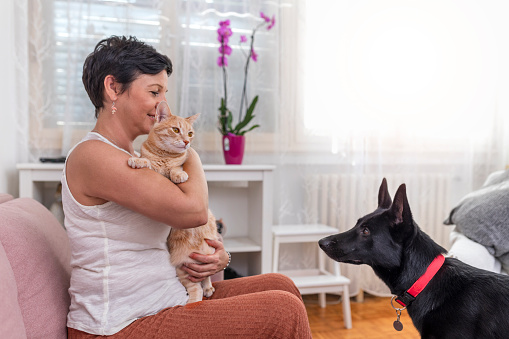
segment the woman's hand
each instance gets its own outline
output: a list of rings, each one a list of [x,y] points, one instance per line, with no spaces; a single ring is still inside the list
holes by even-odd
[[[223,270],[227,265],[229,260],[229,256],[224,248],[223,243],[219,241],[206,239],[206,241],[211,247],[215,248],[215,254],[205,255],[197,253],[191,253],[190,258],[200,263],[198,264],[190,263],[182,266],[182,269],[189,274],[189,280],[196,282],[202,282],[205,278]]]

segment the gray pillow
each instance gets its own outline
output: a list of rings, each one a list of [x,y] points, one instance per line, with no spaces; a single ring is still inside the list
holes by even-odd
[[[483,185],[479,190],[467,194],[451,212],[449,216],[443,223],[449,225],[455,224],[458,230],[463,234],[472,240],[485,246],[491,254],[500,260],[505,269],[509,268],[509,170],[492,173]]]

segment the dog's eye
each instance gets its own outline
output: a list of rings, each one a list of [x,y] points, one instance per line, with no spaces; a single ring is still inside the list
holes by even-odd
[[[362,234],[368,236],[366,235],[370,235],[370,232],[368,228],[367,227],[363,227],[365,228],[362,228],[361,232]]]

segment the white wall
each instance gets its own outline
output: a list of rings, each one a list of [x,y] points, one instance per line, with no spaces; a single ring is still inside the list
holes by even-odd
[[[2,74],[2,81],[0,81],[0,101],[1,105],[0,118],[0,192],[5,192],[17,196],[18,194],[18,176],[16,168],[17,156],[19,150],[17,150],[16,132],[17,126],[15,103],[15,81],[16,77],[13,59],[13,49],[14,31],[13,12],[14,0],[9,0],[0,2],[0,30],[3,34],[3,48],[0,48],[0,74]]]

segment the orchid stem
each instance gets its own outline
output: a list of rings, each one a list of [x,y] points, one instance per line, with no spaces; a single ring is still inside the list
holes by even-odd
[[[257,29],[263,25],[265,23],[263,23],[259,25],[252,31],[250,48],[249,52],[245,66],[244,73],[244,81],[242,93],[241,97],[241,101],[239,113],[239,121],[242,121],[242,115],[243,105],[245,101],[246,107],[248,107],[247,96],[246,92],[247,88],[248,69],[252,54],[253,51],[254,41],[255,34]]]

